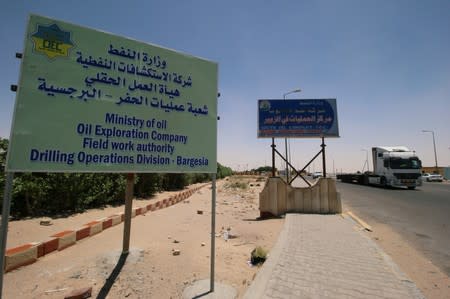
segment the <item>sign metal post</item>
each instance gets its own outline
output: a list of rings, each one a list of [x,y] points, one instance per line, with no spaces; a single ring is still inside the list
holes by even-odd
[[[0,227],[1,232],[1,236],[0,259],[0,299],[1,299],[2,295],[3,281],[3,277],[5,266],[5,257],[7,238],[9,217],[11,200],[12,194],[13,176],[13,172],[6,172],[6,180],[2,205],[2,214],[1,229]]]
[[[124,216],[123,247],[122,254],[128,254],[129,250],[130,238],[131,223],[132,213],[132,205],[134,185],[134,174],[130,173],[128,174],[127,175],[127,179],[125,195],[125,209]]]
[[[216,175],[214,172],[212,175],[212,195],[211,216],[211,257],[210,264],[211,262],[210,269],[210,292],[214,292],[215,269],[215,227],[216,205]]]

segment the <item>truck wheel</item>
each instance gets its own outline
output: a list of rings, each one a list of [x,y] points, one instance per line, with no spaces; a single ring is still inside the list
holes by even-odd
[[[382,187],[386,187],[386,179],[384,176],[380,178],[380,184]]]
[[[414,186],[413,186],[406,187],[410,190],[413,190],[417,187]]]

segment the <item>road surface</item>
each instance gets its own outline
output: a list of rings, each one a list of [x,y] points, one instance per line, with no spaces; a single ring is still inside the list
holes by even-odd
[[[415,249],[423,254],[435,265],[450,276],[450,183],[426,183],[415,190],[397,189],[391,189],[343,183],[337,181],[337,188],[340,193],[343,204],[369,223],[374,222],[386,224],[406,239]]]

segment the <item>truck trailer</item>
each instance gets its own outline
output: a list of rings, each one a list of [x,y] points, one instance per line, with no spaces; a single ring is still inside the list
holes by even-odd
[[[409,189],[414,189],[418,186],[422,186],[421,173],[421,162],[415,153],[404,146],[380,146],[372,148],[373,172],[368,171],[364,173],[345,173],[336,175],[338,180],[339,178],[342,182],[353,183],[357,183],[365,185],[371,185],[397,187],[406,187]]]

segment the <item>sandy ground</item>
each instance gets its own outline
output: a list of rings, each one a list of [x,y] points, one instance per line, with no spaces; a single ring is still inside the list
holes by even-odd
[[[180,298],[184,288],[196,280],[209,279],[210,273],[211,190],[209,186],[203,188],[185,201],[170,207],[132,218],[130,254],[123,265],[119,259],[122,247],[123,233],[123,223],[92,237],[80,241],[75,245],[62,251],[47,255],[33,264],[8,273],[4,277],[3,298],[62,298],[72,290],[85,287],[93,287],[93,298]],[[265,183],[257,181],[257,177],[241,178],[237,179],[248,184],[247,190],[229,188],[231,181],[219,181],[217,185],[216,253],[215,280],[236,287],[240,299],[260,268],[248,266],[250,252],[258,245],[268,249],[273,246],[283,225],[283,219],[256,221],[258,215],[258,195]],[[382,223],[370,223],[374,232],[367,232],[418,286],[428,299],[450,298],[450,279],[422,255],[416,251],[399,235]],[[45,240],[51,234],[68,229],[76,229],[89,222],[125,210],[123,206],[92,210],[65,218],[39,218],[9,222],[8,249],[28,242]],[[163,192],[148,200],[133,200],[133,207],[144,206],[151,202],[168,197],[174,192]],[[236,238],[225,240],[221,231],[228,228]],[[52,226],[40,226],[40,220],[51,220]],[[181,251],[179,256],[171,255],[174,249]]]
[[[210,267],[211,189],[207,186],[198,191],[188,199],[173,206],[136,217],[132,219],[130,253],[123,264],[119,259],[122,248],[123,232],[123,223],[108,229],[97,235],[80,241],[65,250],[46,255],[33,264],[7,273],[4,278],[3,298],[62,298],[76,288],[93,287],[92,298],[180,298],[184,289],[195,280],[210,279]],[[273,246],[283,225],[284,219],[256,220],[259,215],[258,206],[258,195],[264,186],[264,181],[257,181],[257,177],[237,179],[248,184],[247,190],[229,188],[230,181],[218,181],[217,188],[215,281],[235,287],[240,299],[260,268],[248,265],[251,251],[258,245],[268,250]],[[105,217],[124,210],[124,206],[90,211],[65,218],[51,220],[52,226],[40,226],[42,218],[10,222],[8,241],[8,248],[29,242],[45,240],[49,235],[63,230],[77,228],[88,222]],[[159,198],[167,198],[171,193],[163,193],[150,200],[134,200],[133,207],[143,206]],[[226,240],[220,232],[229,228],[233,238]],[[180,250],[180,255],[174,257],[173,250]]]

